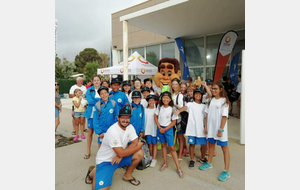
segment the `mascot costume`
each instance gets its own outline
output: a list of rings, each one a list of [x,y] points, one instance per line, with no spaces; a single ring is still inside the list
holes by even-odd
[[[169,91],[170,91],[171,85],[171,81],[175,78],[179,78],[177,79],[181,80],[181,76],[180,65],[179,61],[175,58],[163,58],[159,61],[158,66],[158,70],[156,74],[153,78],[154,83],[153,86],[153,87],[155,91],[158,96],[162,93],[160,92]],[[198,78],[193,85],[197,86],[197,87],[201,85],[201,80],[199,76]]]

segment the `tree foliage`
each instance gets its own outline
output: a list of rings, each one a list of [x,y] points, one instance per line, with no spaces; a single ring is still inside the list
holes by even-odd
[[[83,72],[87,81],[88,81],[92,80],[93,76],[97,75],[97,70],[99,67],[99,63],[96,61],[92,62],[87,62],[86,66],[84,68],[84,72]]]
[[[60,79],[64,78],[64,75],[62,71],[62,65],[60,64],[56,64],[55,67],[55,77],[56,79]]]
[[[56,53],[55,60],[55,65],[59,65],[61,62],[61,60],[57,55]]]
[[[69,62],[66,58],[63,58],[63,60],[62,71],[64,75],[64,79],[68,79],[73,73],[75,68],[76,68],[75,64],[73,62]]]
[[[102,68],[109,67],[110,63],[110,56],[108,54],[104,53],[99,53],[99,55],[101,59],[101,61],[99,65],[99,68]]]
[[[80,73],[83,73],[85,67],[88,62],[98,62],[98,66],[100,66],[101,58],[98,53],[94,48],[85,48],[84,50],[79,53],[79,55],[76,55],[75,60],[75,64],[76,68],[75,70]]]

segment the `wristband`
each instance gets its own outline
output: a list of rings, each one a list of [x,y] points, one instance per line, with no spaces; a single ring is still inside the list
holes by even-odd
[[[219,127],[218,131],[224,132],[224,130],[220,128]]]

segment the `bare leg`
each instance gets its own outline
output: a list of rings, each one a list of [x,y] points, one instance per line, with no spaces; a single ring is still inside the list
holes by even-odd
[[[189,147],[190,156],[191,160],[194,160],[194,152],[195,144],[190,144]]]
[[[169,146],[169,148],[171,152],[172,156],[176,166],[177,170],[180,170],[181,169],[179,163],[177,155],[177,153],[174,146]]]
[[[55,117],[55,134],[57,129],[57,128],[60,123],[60,120],[58,116],[56,119]],[[56,139],[56,134],[55,137]]]
[[[230,155],[228,145],[227,145],[223,147],[221,147],[223,152],[224,158],[225,169],[224,170],[228,172],[229,171],[230,159]]]
[[[210,163],[212,163],[213,156],[215,149],[215,144],[208,142],[209,148],[208,163],[212,164]]]
[[[72,119],[73,131],[76,131],[76,124],[74,116]]]
[[[200,154],[201,152],[200,158],[203,159],[205,158],[206,145],[201,145],[200,148]]]
[[[168,165],[167,164],[167,155],[166,142],[165,143],[161,143],[162,147],[162,152],[164,164]],[[176,156],[177,158],[177,153]]]
[[[76,136],[79,136],[79,118],[75,118],[75,128]]]
[[[150,156],[154,157],[153,156],[153,144],[151,143],[152,144],[148,144],[149,148]]]
[[[128,167],[124,175],[123,174],[123,179],[128,180],[133,179],[132,173],[133,171],[140,162],[142,159],[144,155],[143,151],[141,150],[137,151],[139,152],[134,153],[134,154],[132,158],[132,162],[130,166],[128,166]],[[138,183],[137,179],[135,182],[132,182],[137,184]]]
[[[157,155],[157,144],[156,144],[154,145],[153,146],[153,154],[152,152],[153,156],[152,155],[153,159],[157,160],[156,159]]]
[[[182,159],[182,154],[185,138],[184,140],[183,134],[177,134],[179,142],[179,148],[178,153],[179,151],[178,156],[179,157],[177,158]]]
[[[88,132],[87,143],[87,155],[90,155],[91,151],[91,144],[93,136],[94,130],[90,128],[88,128]]]
[[[84,123],[85,117],[80,117],[80,125],[81,135],[84,135]]]

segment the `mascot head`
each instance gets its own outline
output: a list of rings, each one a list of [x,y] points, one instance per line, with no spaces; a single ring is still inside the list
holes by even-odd
[[[158,70],[154,78],[154,81],[157,87],[159,87],[162,89],[164,85],[168,85],[171,86],[171,81],[175,78],[181,79],[181,76],[180,65],[177,59],[175,58],[163,58],[159,61],[158,66]]]

